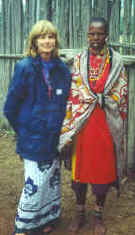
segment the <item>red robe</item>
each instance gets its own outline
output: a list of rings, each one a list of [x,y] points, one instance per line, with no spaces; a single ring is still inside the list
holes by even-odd
[[[116,175],[116,165],[115,152],[114,148],[113,139],[110,133],[108,125],[106,120],[106,116],[104,110],[97,104],[91,115],[85,125],[81,131],[78,135],[77,140],[75,171],[75,180],[83,183],[102,184],[107,184],[115,181],[117,176]],[[91,88],[94,93],[102,93],[109,73],[110,68],[110,64],[107,64],[102,75],[100,79],[96,81],[96,85],[93,85],[93,80],[89,82]],[[94,67],[99,65],[98,64],[102,62],[102,58],[98,58],[94,55],[90,55],[90,66]],[[94,65],[93,63],[94,60]]]

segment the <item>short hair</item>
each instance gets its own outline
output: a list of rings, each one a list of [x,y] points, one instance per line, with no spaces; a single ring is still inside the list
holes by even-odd
[[[101,22],[104,26],[106,35],[107,34],[109,33],[109,25],[107,21],[104,17],[92,17],[90,20],[89,28],[91,24],[95,22]]]
[[[56,44],[54,49],[52,53],[52,57],[58,57],[59,40],[59,36],[56,28],[50,21],[46,20],[40,20],[33,26],[31,31],[27,39],[26,45],[26,49],[25,56],[32,56],[34,59],[38,54],[36,43],[36,39],[41,35],[45,34],[50,33],[54,35],[56,40]]]

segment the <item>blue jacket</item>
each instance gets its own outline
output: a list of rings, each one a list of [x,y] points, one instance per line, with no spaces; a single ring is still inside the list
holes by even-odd
[[[4,107],[4,114],[13,128],[17,134],[17,139],[16,152],[22,157],[31,160],[36,161],[47,160],[53,160],[56,156],[58,152],[57,149],[62,123],[65,115],[67,98],[68,98],[71,81],[71,75],[69,70],[65,64],[58,58],[51,59],[54,65],[51,71],[50,76],[51,84],[52,88],[51,97],[48,96],[48,88],[43,78],[41,58],[39,56],[35,58],[27,57],[18,62],[15,67],[14,75],[9,88],[6,100]]]

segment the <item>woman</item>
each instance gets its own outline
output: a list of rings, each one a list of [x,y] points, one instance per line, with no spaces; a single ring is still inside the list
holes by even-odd
[[[67,148],[69,143],[74,140],[75,146],[72,161],[73,190],[75,191],[77,207],[76,209],[77,215],[70,227],[70,231],[78,231],[84,223],[85,215],[85,203],[87,188],[87,184],[91,184],[92,190],[96,197],[96,201],[93,211],[93,235],[101,235],[105,233],[105,227],[103,221],[103,210],[106,196],[110,186],[115,185],[119,191],[119,180],[122,175],[124,162],[123,155],[123,149],[122,147],[126,113],[127,109],[127,79],[120,55],[106,45],[106,40],[108,36],[108,25],[105,19],[97,17],[91,19],[88,35],[89,48],[75,57],[73,68],[71,91],[67,107],[67,114],[64,121],[60,141],[60,149],[63,149],[63,153]]]
[[[25,235],[30,231],[39,231],[40,229],[46,234],[52,230],[52,226],[59,217],[61,210],[60,162],[57,147],[62,123],[65,115],[66,103],[68,97],[71,77],[70,73],[67,67],[60,59],[58,55],[58,49],[59,45],[58,34],[51,22],[45,20],[41,20],[34,25],[29,35],[27,45],[26,57],[16,64],[13,79],[10,86],[4,108],[4,114],[15,131],[17,135],[17,146],[16,151],[24,161],[25,175],[25,183],[19,203],[15,223],[15,230],[14,234],[19,235]]]

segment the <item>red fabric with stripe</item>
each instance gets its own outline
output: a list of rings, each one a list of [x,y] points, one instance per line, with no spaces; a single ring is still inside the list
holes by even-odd
[[[116,180],[116,165],[114,147],[113,143],[113,139],[110,133],[108,125],[106,120],[106,116],[104,110],[97,104],[89,119],[79,134],[77,140],[76,158],[75,173],[75,180],[83,183],[104,184],[110,183]],[[92,85],[92,81],[90,81],[90,86],[92,90],[96,93],[102,92],[109,73],[110,68],[110,64],[107,64],[103,75],[101,79],[96,81],[96,85],[94,86]],[[93,61],[93,58],[90,58],[90,61]]]

